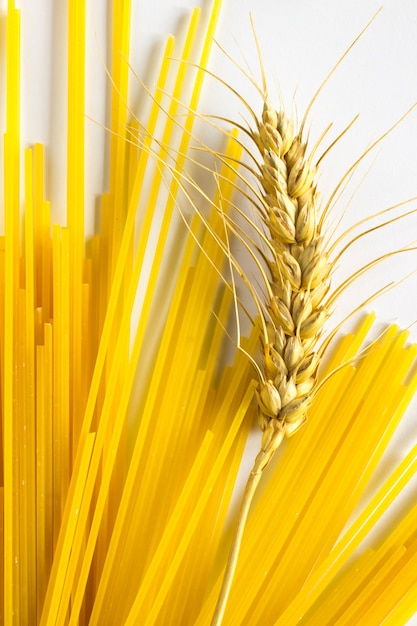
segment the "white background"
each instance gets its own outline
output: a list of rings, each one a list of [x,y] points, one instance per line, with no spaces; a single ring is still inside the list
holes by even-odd
[[[267,72],[271,99],[278,105],[281,97],[289,114],[294,113],[300,120],[312,96],[341,55],[381,6],[378,0],[225,0],[215,38],[241,64],[247,63],[258,81],[259,65],[248,13],[253,14]],[[387,0],[378,16],[323,89],[311,111],[309,127],[313,143],[330,121],[335,125],[328,138],[335,138],[358,112],[361,116],[355,126],[323,162],[320,178],[320,188],[325,199],[346,170],[376,138],[388,129],[417,99],[417,3],[413,0]],[[59,0],[21,0],[18,4],[22,9],[22,147],[39,141],[45,144],[47,157],[46,193],[52,204],[53,220],[62,222],[65,211],[66,131],[66,3]],[[417,113],[415,109],[377,149],[367,161],[338,207],[339,212],[346,207],[351,194],[371,164],[372,168],[348,208],[343,228],[367,215],[417,195]],[[183,34],[186,19],[198,0],[132,0],[132,65],[149,86],[153,84],[162,46],[168,33]],[[106,124],[106,97],[109,87],[103,63],[110,63],[106,46],[110,33],[105,23],[111,12],[102,0],[88,0],[86,113],[95,121]],[[373,257],[404,246],[417,239],[417,220],[414,216],[363,241],[343,258],[336,280],[340,280]],[[87,232],[94,232],[96,199],[107,187],[108,138],[98,124],[87,121],[86,190]],[[381,323],[396,322],[403,328],[410,326],[411,339],[417,340],[417,286],[415,274],[372,305]],[[397,281],[417,268],[416,252],[398,255],[355,286],[335,314],[334,324],[375,289],[391,281]],[[259,113],[262,101],[247,79],[218,49],[213,49],[210,67],[244,96]],[[240,115],[247,116],[242,104],[214,81],[207,81],[200,107],[202,112],[223,114],[238,120]],[[385,461],[392,468],[416,439],[417,402],[413,403]],[[4,93],[5,15],[7,2],[0,0],[0,93]],[[4,130],[4,101],[0,100],[0,131]],[[140,88],[132,87],[131,102],[140,101]],[[211,3],[203,2],[203,15],[207,15]],[[406,497],[415,497],[415,481]]]

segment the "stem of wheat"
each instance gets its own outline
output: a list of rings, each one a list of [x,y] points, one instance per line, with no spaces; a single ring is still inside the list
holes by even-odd
[[[317,384],[317,372],[320,360],[315,347],[329,313],[323,303],[329,288],[330,263],[323,249],[317,210],[317,203],[315,183],[316,168],[306,156],[306,146],[299,134],[295,134],[293,124],[283,112],[277,112],[266,97],[262,115],[251,135],[261,154],[258,178],[262,191],[261,218],[266,226],[271,254],[267,261],[270,280],[270,296],[262,326],[262,377],[256,393],[258,404],[258,422],[263,433],[260,451],[257,456],[245,489],[221,590],[212,621],[212,626],[219,626],[222,622],[235,570],[244,528],[252,499],[262,474],[285,437],[292,436],[303,424]]]

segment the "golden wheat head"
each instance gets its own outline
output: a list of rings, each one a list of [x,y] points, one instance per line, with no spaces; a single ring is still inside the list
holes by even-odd
[[[261,154],[259,181],[263,191],[264,209],[261,215],[267,229],[273,255],[268,261],[271,279],[272,297],[266,306],[271,319],[267,322],[268,336],[262,343],[262,361],[265,380],[260,383],[257,395],[259,410],[259,425],[265,433],[263,447],[269,442],[274,431],[280,432],[279,440],[283,435],[290,436],[304,423],[317,382],[317,372],[320,360],[315,347],[328,315],[323,299],[329,288],[329,278],[331,266],[323,249],[319,223],[315,182],[316,168],[306,156],[306,146],[301,136],[294,133],[294,126],[283,111],[277,112],[269,101],[265,99],[262,115],[252,136]]]

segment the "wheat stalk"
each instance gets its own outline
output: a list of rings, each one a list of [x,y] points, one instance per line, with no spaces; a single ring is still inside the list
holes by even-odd
[[[331,265],[323,247],[316,189],[317,166],[313,163],[314,149],[306,156],[307,145],[303,138],[304,118],[298,131],[284,110],[277,111],[269,101],[265,73],[260,48],[253,22],[251,18],[261,69],[263,105],[261,119],[255,119],[256,129],[249,129],[249,135],[261,155],[257,176],[261,193],[256,195],[258,212],[265,227],[271,256],[265,258],[270,276],[266,309],[269,319],[263,318],[261,340],[262,373],[256,393],[258,405],[258,423],[262,432],[261,444],[245,488],[222,585],[211,624],[217,626],[222,623],[232,583],[244,530],[251,502],[262,475],[284,438],[293,435],[305,422],[317,385],[317,374],[320,361],[317,345],[329,312],[324,303],[324,299],[330,287]],[[327,77],[307,108],[306,115],[325,82]],[[339,65],[346,52],[332,71]]]
[[[323,302],[329,288],[331,266],[324,250],[318,214],[318,204],[315,184],[316,170],[311,158],[306,158],[306,146],[301,135],[294,132],[294,125],[283,111],[277,112],[265,96],[262,115],[251,135],[261,155],[258,178],[262,190],[260,215],[266,228],[271,256],[267,261],[270,278],[270,287],[261,336],[262,376],[256,393],[258,404],[258,423],[263,433],[260,450],[255,460],[243,497],[223,585],[212,621],[212,626],[218,626],[222,621],[236,564],[244,527],[252,498],[263,472],[284,438],[292,435],[303,425],[317,385],[317,373],[320,361],[316,346],[329,313]]]

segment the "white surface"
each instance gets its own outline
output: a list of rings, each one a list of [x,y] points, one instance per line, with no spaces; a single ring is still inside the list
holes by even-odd
[[[325,198],[343,173],[365,148],[396,121],[417,99],[417,3],[413,0],[386,0],[382,11],[324,88],[311,112],[311,138],[317,137],[330,121],[335,123],[329,137],[334,137],[359,113],[359,121],[323,164],[320,184]],[[318,0],[312,3],[305,0],[225,0],[216,38],[240,64],[246,61],[259,81],[259,67],[249,17],[252,10],[268,75],[271,98],[279,103],[278,86],[288,113],[294,108],[300,118],[313,94],[341,55],[381,5],[378,0]],[[65,207],[66,83],[66,3],[55,0],[19,0],[22,13],[22,146],[41,141],[47,146],[47,173],[46,192],[52,203],[54,221],[62,221]],[[349,208],[343,227],[392,204],[417,195],[417,113],[416,109],[376,150],[377,159]],[[152,52],[160,50],[168,32],[183,33],[186,17],[199,0],[132,0],[132,66],[151,86],[155,77],[149,67],[158,67]],[[105,1],[89,0],[87,31],[88,58],[87,77],[87,114],[97,121],[105,124],[105,94],[109,87],[101,57],[108,63],[106,48],[107,30]],[[87,121],[86,189],[87,229],[90,234],[94,228],[95,198],[106,188],[106,134],[98,125]],[[415,216],[359,244],[343,259],[339,279],[374,256],[403,246],[417,238],[417,220]],[[397,321],[402,328],[413,324],[417,318],[417,278],[415,274],[372,305],[382,322]],[[336,314],[335,321],[341,319],[350,308],[379,286],[416,270],[416,252],[398,256],[355,287]],[[211,55],[210,68],[242,93],[256,111],[260,111],[261,101],[247,79],[216,48]],[[199,110],[238,118],[240,114],[247,115],[241,104],[213,81],[208,80]],[[416,406],[414,402],[389,458],[400,457],[416,438]],[[4,22],[2,18],[0,45],[0,90],[4,93]],[[4,127],[4,109],[0,103],[0,132]],[[357,183],[372,162],[372,156],[357,178]],[[0,15],[4,16],[7,2],[0,0]],[[410,329],[413,340],[417,340],[417,329],[415,325]],[[138,88],[132,88],[132,103],[137,100]],[[208,2],[203,5],[205,14],[211,6]]]

